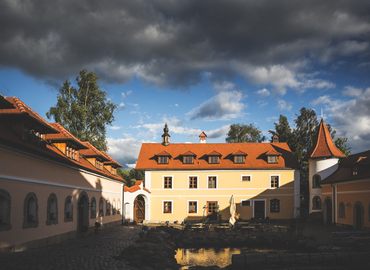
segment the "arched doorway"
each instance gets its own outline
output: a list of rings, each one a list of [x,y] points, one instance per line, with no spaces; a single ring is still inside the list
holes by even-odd
[[[89,224],[89,203],[88,194],[87,196],[86,192],[82,192],[79,197],[77,206],[78,208],[78,213],[77,222],[78,220],[77,228],[78,232],[84,232],[88,230]]]
[[[361,229],[363,227],[364,217],[364,208],[361,202],[356,202],[353,209],[354,223],[353,223],[355,228],[357,229]]]
[[[332,224],[332,202],[331,198],[326,198],[325,201],[324,205],[324,209],[323,214],[324,224]]]
[[[134,203],[134,221],[137,223],[142,223],[145,218],[145,201],[143,196],[141,195],[140,195],[136,197]]]

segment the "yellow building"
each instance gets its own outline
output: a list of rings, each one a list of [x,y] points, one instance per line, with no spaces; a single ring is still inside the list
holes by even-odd
[[[0,249],[22,248],[28,246],[49,244],[67,238],[72,237],[78,232],[84,232],[98,224],[103,225],[114,222],[120,222],[122,218],[121,212],[123,199],[123,182],[121,177],[117,175],[116,169],[121,166],[106,154],[98,150],[87,142],[81,142],[60,125],[48,123],[19,99],[11,97],[0,97]]]
[[[349,156],[341,161],[337,170],[331,175],[324,180],[322,182],[323,211],[324,219],[327,223],[333,223],[352,226],[358,229],[365,228],[370,228],[370,150]]]
[[[297,169],[297,163],[287,143],[281,143],[276,140],[271,143],[206,143],[206,136],[204,132],[200,135],[200,143],[170,143],[167,125],[165,126],[162,143],[143,143],[137,162],[136,169],[145,170],[145,187],[150,191],[149,198],[143,198],[151,204],[145,207],[145,220],[153,222],[174,221],[181,222],[185,220],[200,219],[216,212],[220,214],[221,219],[226,220],[230,217],[229,208],[231,196],[234,196],[240,218],[245,220],[253,218],[291,219],[297,216],[299,208],[299,173]]]

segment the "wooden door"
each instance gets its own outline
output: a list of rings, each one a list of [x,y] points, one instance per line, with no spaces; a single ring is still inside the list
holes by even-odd
[[[145,218],[145,201],[143,197],[141,196],[139,196],[135,199],[134,204],[134,221],[137,223],[142,223]]]
[[[265,201],[254,201],[254,218],[259,219],[264,219],[265,217]]]

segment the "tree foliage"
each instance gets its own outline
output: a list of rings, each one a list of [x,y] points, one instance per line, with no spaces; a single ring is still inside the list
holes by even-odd
[[[76,79],[77,87],[72,86],[70,81],[65,81],[59,90],[59,93],[57,99],[57,104],[49,109],[46,116],[50,119],[52,116],[55,120],[55,121],[61,124],[75,136],[84,141],[88,141],[101,150],[107,151],[106,138],[106,126],[112,123],[114,116],[113,114],[117,106],[107,99],[106,92],[100,89],[98,83],[98,79],[95,73],[82,70]]]
[[[138,180],[144,180],[145,178],[144,172],[140,170],[137,170],[133,168],[132,169],[124,170],[118,170],[118,173],[122,176],[125,181],[127,186],[131,186],[134,185],[135,181]]]
[[[251,142],[261,142],[265,140],[265,136],[262,135],[262,131],[256,127],[252,124],[232,124],[227,135],[226,142],[230,143]]]

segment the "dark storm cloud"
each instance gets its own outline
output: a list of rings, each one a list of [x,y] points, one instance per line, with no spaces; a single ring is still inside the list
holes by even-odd
[[[0,4],[0,65],[19,68],[32,75],[46,79],[61,79],[75,74],[82,68],[94,69],[104,79],[114,81],[125,81],[136,75],[149,83],[182,87],[198,82],[208,72],[218,77],[239,74],[255,82],[265,84],[282,75],[287,77],[289,81],[283,81],[275,87],[300,87],[300,82],[294,72],[300,68],[307,68],[308,63],[328,64],[341,58],[351,56],[351,61],[370,62],[368,51],[370,30],[370,1],[235,1],[200,0],[188,1],[127,1],[115,0],[109,1],[41,0],[37,1],[3,0]]]

